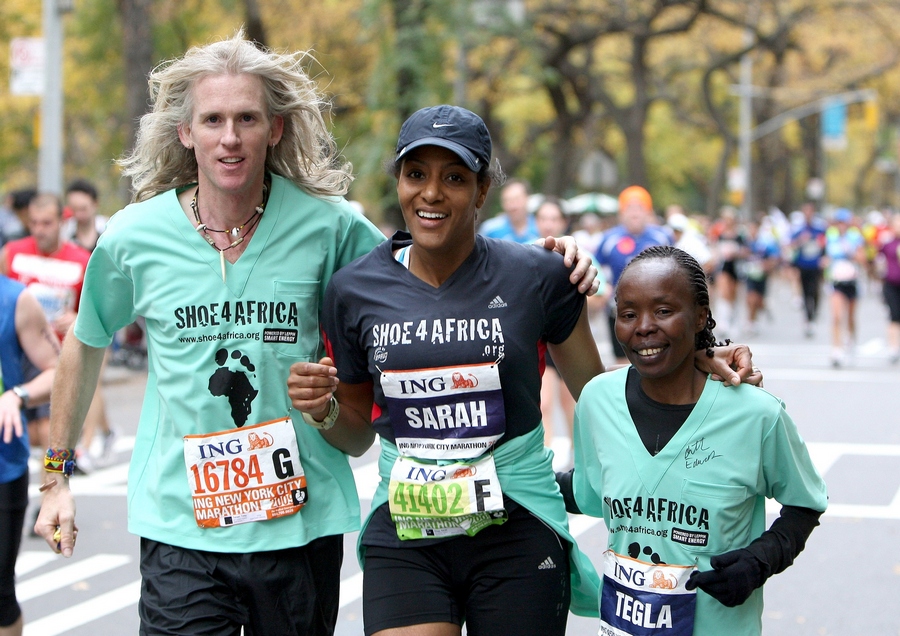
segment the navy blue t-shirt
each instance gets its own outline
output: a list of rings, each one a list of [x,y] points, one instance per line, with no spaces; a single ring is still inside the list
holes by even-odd
[[[441,287],[435,288],[415,276],[393,257],[393,251],[411,244],[409,233],[398,232],[392,239],[337,272],[328,284],[323,310],[323,327],[341,382],[352,384],[373,381],[375,403],[373,427],[382,438],[397,443],[388,399],[382,386],[382,374],[450,369],[460,371],[458,380],[447,374],[446,384],[473,382],[464,369],[496,362],[500,386],[495,402],[501,393],[505,431],[496,444],[533,431],[541,422],[540,391],[544,344],[565,342],[579,319],[585,299],[568,280],[570,270],[564,266],[561,256],[539,247],[477,236],[473,251]],[[394,409],[395,420],[410,417],[413,425],[444,420],[425,400],[408,409]],[[370,522],[364,544],[388,516],[386,510]],[[426,398],[431,384],[410,382]],[[402,432],[410,422],[398,421],[396,430]],[[473,409],[461,416],[478,418]],[[416,540],[415,545],[423,545],[428,540]],[[392,546],[399,541],[393,532]]]

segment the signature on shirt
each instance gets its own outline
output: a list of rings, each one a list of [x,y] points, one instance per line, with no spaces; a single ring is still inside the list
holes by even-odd
[[[715,450],[711,450],[706,444],[705,438],[701,438],[688,445],[684,452],[685,464],[687,469],[698,467],[717,457],[723,457],[723,455],[717,454]]]

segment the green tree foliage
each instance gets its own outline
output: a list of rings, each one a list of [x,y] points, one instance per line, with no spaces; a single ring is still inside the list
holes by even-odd
[[[648,184],[659,206],[674,201],[709,212],[729,200],[725,175],[736,163],[738,100],[734,93],[741,55],[752,54],[755,124],[822,96],[860,88],[874,88],[880,93],[878,127],[872,130],[865,106],[851,107],[847,150],[823,155],[818,148],[818,119],[813,116],[790,124],[754,145],[755,200],[791,208],[800,201],[807,179],[826,170],[829,200],[846,205],[898,203],[891,179],[896,176],[896,130],[900,121],[899,8],[890,0],[628,0],[283,0],[142,0],[147,7],[153,64],[183,53],[188,47],[231,35],[245,24],[269,46],[279,50],[310,50],[309,68],[331,100],[334,134],[358,176],[350,192],[376,220],[397,224],[392,180],[382,169],[404,117],[419,107],[448,101],[467,106],[483,116],[494,138],[495,153],[508,173],[528,179],[536,190],[569,196],[590,187],[577,179],[584,158],[600,152],[618,164],[619,182],[606,187],[613,193],[628,183]],[[125,55],[122,0],[76,0],[73,12],[65,17],[65,180],[81,175],[99,182],[106,212],[126,203],[128,194],[112,161],[126,149],[135,117],[129,115]],[[38,97],[10,97],[6,81],[0,83],[0,189],[36,183]],[[0,8],[0,77],[9,77],[9,39],[40,34],[41,6],[32,0],[4,0]]]
[[[0,6],[0,111],[3,115],[0,119],[0,183],[5,191],[21,187],[31,187],[36,184],[35,169],[37,162],[37,131],[40,102],[38,97],[11,96],[9,86],[10,70],[10,43],[14,37],[34,37],[40,35],[41,5],[30,0],[5,0]]]
[[[104,213],[112,213],[128,194],[118,188],[119,173],[112,160],[124,150],[126,139],[126,97],[121,46],[115,45],[122,40],[121,25],[115,18],[117,10],[115,0],[94,0],[77,4],[78,10],[65,17],[64,64],[64,128],[66,136],[64,147],[64,181],[79,177],[89,179],[99,185]],[[97,37],[97,24],[104,24],[104,37]]]

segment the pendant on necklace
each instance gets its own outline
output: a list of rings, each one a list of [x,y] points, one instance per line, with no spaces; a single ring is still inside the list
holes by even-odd
[[[239,236],[241,229],[240,227],[233,227],[229,232],[232,237],[235,237]]]

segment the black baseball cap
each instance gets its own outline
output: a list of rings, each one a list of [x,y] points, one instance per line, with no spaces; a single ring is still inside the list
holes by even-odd
[[[490,163],[492,148],[491,138],[486,126],[479,116],[464,108],[448,105],[439,105],[418,110],[407,119],[401,127],[396,150],[396,157],[398,161],[410,151],[421,146],[432,145],[443,147],[455,152],[473,172],[479,172],[482,167]]]

